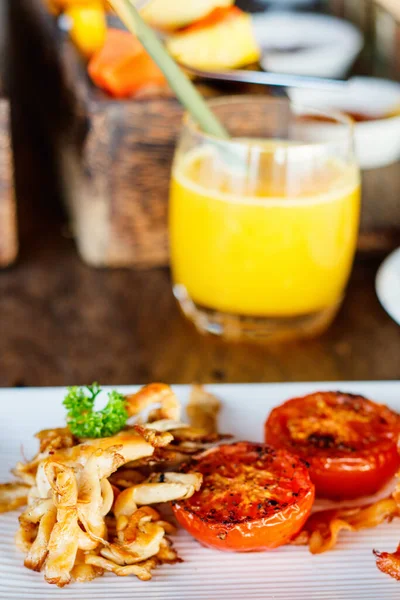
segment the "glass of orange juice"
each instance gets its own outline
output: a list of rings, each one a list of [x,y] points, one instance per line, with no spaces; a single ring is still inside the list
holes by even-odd
[[[232,136],[227,141],[203,133],[191,119],[186,116],[173,163],[169,214],[171,261],[174,293],[184,313],[202,331],[238,340],[281,340],[313,336],[323,331],[333,319],[341,303],[349,276],[356,247],[360,205],[360,173],[354,157],[352,121],[343,115],[323,113],[291,104],[286,99],[258,96],[235,96],[212,101],[210,106]]]

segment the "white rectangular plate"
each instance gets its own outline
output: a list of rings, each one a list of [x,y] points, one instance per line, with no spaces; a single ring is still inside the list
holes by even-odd
[[[392,600],[400,598],[400,584],[377,570],[372,552],[373,548],[391,551],[395,549],[400,538],[399,522],[384,524],[377,528],[356,533],[343,532],[336,550],[313,557],[305,547],[285,547],[272,552],[244,554],[223,553],[202,547],[182,530],[175,538],[175,544],[184,562],[173,566],[163,566],[155,571],[152,581],[142,582],[133,577],[121,578],[107,575],[87,584],[73,584],[61,590],[44,583],[42,574],[34,573],[24,568],[22,555],[15,549],[14,541],[18,512],[0,515],[0,600],[40,600],[44,599],[107,600],[247,600],[264,599],[289,600]],[[271,408],[285,399],[323,389],[338,389],[362,394],[400,410],[400,382],[336,382],[332,383],[232,385],[209,385],[208,389],[218,395],[223,403],[219,430],[233,433],[237,438],[259,441],[263,439],[263,423]],[[0,481],[10,480],[9,470],[22,455],[31,456],[38,446],[32,436],[40,429],[64,425],[65,412],[61,403],[66,390],[59,388],[0,390]],[[176,392],[185,404],[189,391],[189,386],[175,386]],[[117,388],[124,392],[135,388]]]

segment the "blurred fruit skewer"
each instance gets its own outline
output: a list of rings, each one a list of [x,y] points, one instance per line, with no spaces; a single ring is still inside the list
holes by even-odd
[[[198,68],[214,71],[241,67],[257,62],[261,55],[253,33],[250,16],[233,5],[235,0],[198,0],[194,2],[184,2],[176,0],[131,0],[132,10],[139,10],[142,18],[150,25],[167,33],[165,40],[167,50],[176,61],[189,67]],[[137,96],[164,95],[169,87],[157,66],[137,40],[130,39],[125,31],[107,28],[107,9],[110,5],[104,0],[44,0],[53,14],[62,15],[72,41],[88,64],[88,71],[94,83],[115,98],[125,98]],[[156,37],[151,31],[150,36]]]

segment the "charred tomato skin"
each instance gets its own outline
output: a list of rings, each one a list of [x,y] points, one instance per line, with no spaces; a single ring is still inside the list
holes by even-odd
[[[264,444],[256,444],[248,442],[239,442],[219,446],[206,452],[185,470],[203,473],[203,483],[201,489],[189,499],[173,503],[173,510],[178,521],[193,537],[206,546],[225,551],[235,551],[240,552],[269,550],[285,544],[299,532],[310,513],[314,499],[314,487],[310,480],[307,464],[284,450],[275,450]]]
[[[385,406],[376,403],[361,396],[339,392],[318,392],[304,397],[291,399],[272,410],[265,424],[265,441],[277,448],[283,448],[298,455],[310,463],[310,475],[316,489],[317,496],[334,500],[343,500],[372,495],[384,486],[394,475],[400,466],[400,461],[397,446],[397,439],[400,432],[400,416]]]

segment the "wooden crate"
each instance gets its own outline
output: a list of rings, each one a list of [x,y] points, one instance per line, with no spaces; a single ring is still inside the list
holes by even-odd
[[[183,111],[175,99],[166,99],[124,102],[97,101],[89,98],[90,126],[83,152],[83,167],[79,186],[69,196],[68,204],[79,250],[85,261],[94,266],[139,266],[143,267],[164,265],[168,262],[167,210],[169,179],[175,141]]]

